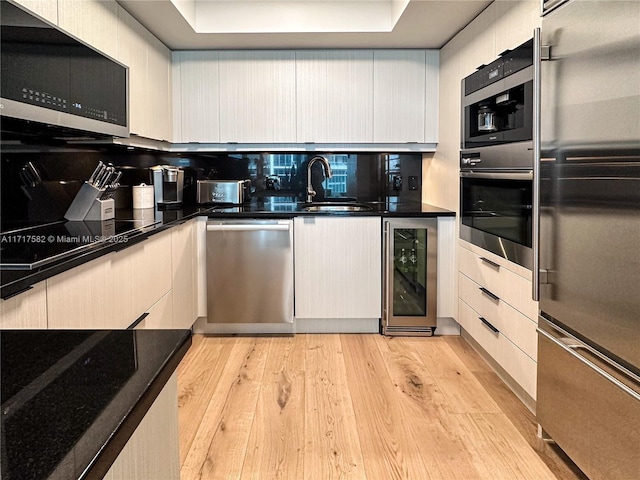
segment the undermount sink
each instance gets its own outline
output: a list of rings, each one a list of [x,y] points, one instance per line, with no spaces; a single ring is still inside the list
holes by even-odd
[[[303,204],[302,209],[309,212],[349,212],[372,211],[372,206],[355,203],[318,202]]]

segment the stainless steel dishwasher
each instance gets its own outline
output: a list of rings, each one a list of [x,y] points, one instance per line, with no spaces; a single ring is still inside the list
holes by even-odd
[[[226,324],[256,324],[293,323],[293,226],[291,220],[227,220],[223,221],[209,220],[207,224],[206,251],[207,267],[207,323]]]

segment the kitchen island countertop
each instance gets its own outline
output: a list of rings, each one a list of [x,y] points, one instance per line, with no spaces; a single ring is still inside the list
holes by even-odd
[[[54,331],[0,331],[2,438],[2,479],[9,480],[29,478],[48,479],[85,479],[102,478],[118,455],[164,386],[191,345],[190,330]]]

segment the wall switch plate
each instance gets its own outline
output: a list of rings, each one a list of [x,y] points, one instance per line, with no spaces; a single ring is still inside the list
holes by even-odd
[[[392,180],[393,190],[402,190],[403,180],[401,175],[393,175]]]
[[[409,176],[408,181],[408,189],[414,191],[419,189],[420,185],[417,176]]]

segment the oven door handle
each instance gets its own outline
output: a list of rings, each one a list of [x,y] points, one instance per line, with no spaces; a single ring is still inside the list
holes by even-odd
[[[526,170],[528,171],[500,172],[480,172],[460,171],[460,178],[468,178],[508,180],[532,180],[534,176],[533,174],[533,170]]]

